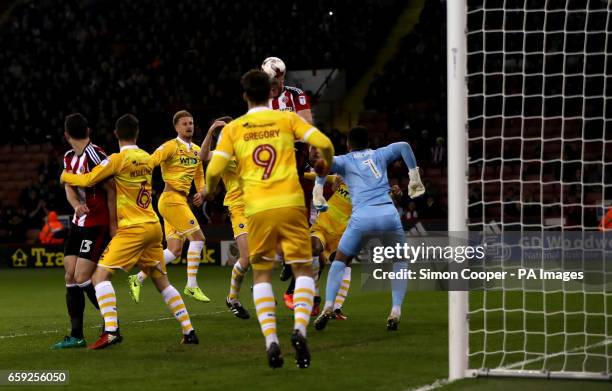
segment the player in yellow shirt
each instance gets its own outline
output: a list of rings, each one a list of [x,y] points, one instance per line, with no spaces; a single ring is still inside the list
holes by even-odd
[[[205,240],[204,235],[187,201],[192,182],[195,182],[196,192],[193,198],[193,204],[200,207],[204,201],[201,193],[204,189],[204,176],[202,163],[199,157],[200,149],[192,140],[194,129],[193,116],[188,112],[183,110],[176,113],[173,117],[174,128],[179,136],[162,144],[151,156],[149,167],[152,169],[160,165],[165,186],[164,190],[158,201],[158,209],[164,220],[164,227],[167,247],[164,251],[164,261],[166,265],[180,257],[185,239],[190,239],[187,255],[187,283],[182,293],[199,301],[206,302],[211,301],[202,291],[197,282],[197,275]],[[140,291],[142,284],[146,278],[146,274],[142,272],[128,278],[131,295],[135,302],[139,302]]]
[[[315,298],[312,316],[318,315],[320,302],[319,289],[319,268],[326,263],[331,263],[332,257],[336,252],[341,237],[349,221],[352,211],[351,198],[347,187],[338,175],[328,175],[326,181],[333,184],[334,194],[327,200],[328,210],[320,212],[310,229],[313,258],[313,277],[315,281]],[[346,320],[347,318],[341,311],[350,286],[351,276],[351,268],[347,267],[344,272],[343,281],[334,303],[334,317],[338,320]],[[310,147],[310,161],[315,161],[319,159],[317,149]],[[304,173],[304,178],[315,181],[316,173]]]
[[[90,348],[101,349],[122,341],[119,329],[115,291],[110,281],[115,269],[122,269],[127,272],[136,265],[153,279],[153,283],[161,294],[170,310],[181,325],[183,333],[182,343],[197,344],[198,340],[179,292],[169,282],[163,260],[162,241],[162,232],[159,220],[151,205],[152,197],[151,193],[152,171],[148,165],[150,155],[136,146],[138,135],[138,120],[133,115],[127,114],[117,119],[115,134],[119,142],[120,152],[112,155],[86,174],[73,174],[63,171],[61,180],[69,185],[85,187],[94,185],[110,177],[114,177],[116,188],[118,230],[102,254],[97,268],[92,277],[97,299],[104,321],[104,330],[101,336]]]
[[[312,309],[314,292],[314,281],[312,277],[312,253],[310,247],[303,192],[298,179],[294,149],[294,141],[300,139],[320,149],[324,159],[330,167],[333,154],[333,145],[328,138],[294,113],[269,110],[267,106],[270,95],[270,80],[264,72],[252,69],[242,77],[241,82],[249,109],[247,113],[226,125],[223,130],[206,172],[206,194],[212,194],[231,159],[235,157],[242,190],[249,233],[248,238],[249,260],[253,269],[253,295],[258,319],[265,338],[269,365],[274,368],[282,366],[283,360],[276,331],[275,301],[271,283],[277,245],[280,244],[286,263],[290,264],[296,277],[294,328],[291,340],[296,352],[296,364],[301,368],[307,368],[311,362],[306,340],[306,330]]]
[[[232,158],[221,176],[226,192],[224,200],[224,204],[228,209],[230,216],[234,237],[239,251],[239,258],[232,268],[229,293],[226,299],[226,305],[237,318],[244,319],[249,319],[250,315],[241,303],[239,299],[239,295],[243,280],[250,266],[248,258],[248,234],[246,217],[244,214],[244,206],[243,195],[239,179],[237,175],[237,166],[235,158]],[[200,154],[200,159],[204,162],[209,161],[212,156],[210,149],[214,138],[232,118],[230,117],[223,117],[214,121],[207,134],[202,144]]]

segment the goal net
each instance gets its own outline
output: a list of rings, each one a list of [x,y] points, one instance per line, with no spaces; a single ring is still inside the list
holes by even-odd
[[[520,236],[546,236],[552,232],[574,238],[595,235],[602,214],[612,201],[612,50],[610,41],[612,2],[605,0],[468,0],[465,8],[467,107],[467,230],[501,238],[510,231]],[[558,256],[554,268],[558,271],[586,269],[586,279],[598,277],[598,284],[576,283],[572,281],[526,280],[505,281],[478,291],[470,291],[467,313],[467,375],[496,375],[550,377],[612,378],[612,295],[609,286],[612,281],[612,258],[607,250],[588,251],[581,245],[565,245],[552,249],[543,242],[520,242],[509,245],[541,254],[534,262],[519,258],[513,267],[546,268],[547,255]],[[494,270],[504,270],[512,266],[502,261],[485,266]],[[571,251],[576,262],[566,266],[565,259]],[[612,232],[598,235],[612,240]]]

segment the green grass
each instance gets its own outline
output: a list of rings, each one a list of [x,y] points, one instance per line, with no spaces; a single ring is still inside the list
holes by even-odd
[[[126,275],[119,272],[113,282],[118,296],[118,310],[124,342],[104,351],[76,350],[52,351],[48,348],[68,332],[68,319],[64,304],[63,269],[0,269],[0,369],[70,369],[70,389],[99,389],[102,384],[110,389],[156,390],[196,388],[210,390],[244,389],[315,390],[336,390],[346,388],[361,390],[405,390],[425,385],[447,376],[447,294],[443,292],[409,292],[406,299],[400,331],[393,333],[385,331],[385,322],[390,306],[390,293],[360,292],[358,269],[353,272],[354,280],[345,308],[350,320],[343,322],[333,321],[323,333],[309,328],[309,341],[313,357],[312,366],[306,370],[298,370],[293,363],[293,353],[289,340],[293,314],[280,304],[277,311],[281,343],[285,358],[285,367],[274,371],[267,367],[263,339],[256,319],[239,320],[225,310],[224,299],[228,288],[229,268],[203,267],[200,271],[200,285],[213,301],[207,304],[185,299],[200,339],[199,346],[183,346],[179,344],[180,329],[151,283],[146,283],[140,305],[132,303],[127,292]],[[610,383],[480,379],[462,381],[446,386],[450,389],[541,389],[553,386],[589,389],[602,389]],[[86,312],[86,338],[90,344],[99,334],[100,316],[88,302]],[[171,281],[182,291],[185,278],[185,268],[173,266],[170,270]],[[245,282],[242,300],[253,315],[249,276]],[[285,284],[278,281],[274,283],[279,304]]]

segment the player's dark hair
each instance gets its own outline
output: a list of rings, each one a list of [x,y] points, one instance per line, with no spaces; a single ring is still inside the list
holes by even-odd
[[[241,84],[248,100],[255,104],[267,104],[270,94],[271,86],[269,77],[264,71],[253,69],[244,74],[241,79]]]
[[[368,133],[368,129],[363,126],[356,126],[349,131],[348,136],[348,143],[352,150],[360,150],[367,149],[369,145]]]
[[[64,126],[65,131],[71,138],[80,140],[85,139],[89,136],[87,119],[83,115],[79,113],[74,113],[66,116]]]
[[[173,124],[176,125],[178,121],[182,118],[189,117],[193,118],[193,115],[187,111],[186,110],[183,110],[176,112],[173,117]]]
[[[137,139],[139,128],[139,121],[134,115],[130,114],[125,114],[118,119],[115,124],[115,132],[118,139],[122,140],[132,141]]]

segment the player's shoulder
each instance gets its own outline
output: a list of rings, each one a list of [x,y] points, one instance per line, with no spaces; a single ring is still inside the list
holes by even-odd
[[[106,153],[103,148],[93,143],[90,143],[88,146],[89,150],[93,152],[104,154],[106,155]]]
[[[266,121],[270,119],[276,119],[283,116],[286,112],[269,109],[260,110],[249,112],[229,122],[223,129],[223,133],[228,133],[236,130],[237,129],[248,129],[255,126],[258,126],[261,121]]]
[[[167,140],[160,145],[160,149],[162,147],[174,147],[178,146],[178,142],[177,138],[173,138],[168,140]]]
[[[378,155],[387,153],[393,149],[392,144],[391,144],[380,147],[376,148],[377,149],[372,149],[373,153]]]
[[[134,154],[136,154],[143,157],[148,158],[151,156],[149,152],[140,148],[137,148],[132,150]]]
[[[178,142],[176,138],[172,138],[174,139],[170,139],[164,142],[155,149],[160,151],[164,150],[172,150],[177,148],[178,146]]]
[[[228,134],[232,132],[238,127],[242,124],[247,121],[246,117],[248,116],[246,114],[241,116],[234,119],[226,124],[223,128],[220,133],[220,136]]]
[[[125,157],[134,156],[151,156],[148,152],[144,150],[139,147],[131,147],[129,148],[124,148],[119,151],[121,152],[114,153],[109,156],[109,158]]]
[[[73,156],[75,153],[74,149],[69,149],[71,150],[66,151],[64,155],[64,158],[68,158]]]
[[[351,162],[356,164],[364,160],[364,159],[368,159],[375,155],[376,151],[371,149],[362,149],[364,150],[352,151],[344,155],[343,156],[343,160],[346,162]]]
[[[127,158],[125,152],[127,151],[118,151],[120,152],[116,152],[104,157],[98,164],[99,165],[104,167],[105,166],[112,162],[119,160],[126,160]]]
[[[246,113],[234,119],[229,122],[224,126],[222,131],[226,131],[228,129],[234,128],[238,125],[241,124],[246,121],[249,117],[249,113]]]
[[[108,157],[102,148],[92,143],[89,143],[86,147],[84,151],[84,152],[89,158],[92,161],[96,164],[99,164]]]
[[[296,96],[299,95],[304,95],[304,91],[299,88],[293,86],[289,86],[285,85],[285,90],[289,93]]]
[[[377,156],[388,158],[391,156],[395,155],[398,151],[397,146],[403,144],[407,144],[406,142],[400,141],[401,142],[397,142],[386,145],[373,150],[373,153]]]
[[[280,121],[289,121],[293,122],[302,118],[296,112],[287,110],[271,110],[271,113],[270,113],[268,118]]]

